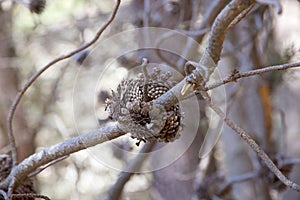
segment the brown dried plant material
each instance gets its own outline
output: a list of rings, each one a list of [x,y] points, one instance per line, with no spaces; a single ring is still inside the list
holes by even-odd
[[[0,154],[0,182],[2,182],[10,173],[12,166],[12,158],[8,155],[4,154]],[[19,185],[14,191],[13,194],[27,194],[31,193],[35,194],[35,192],[33,188],[33,182],[29,179],[27,179]],[[32,200],[35,198],[31,197],[25,197],[25,196],[21,198],[25,200]],[[2,200],[2,198],[0,195],[0,200]],[[22,199],[20,198],[14,198],[17,199]]]
[[[155,68],[153,73],[148,77],[140,73],[137,78],[122,81],[118,86],[117,91],[112,91],[112,96],[106,100],[106,109],[109,113],[111,119],[118,121],[121,126],[122,130],[131,134],[133,138],[137,138],[139,140],[138,145],[140,141],[149,142],[157,141],[167,142],[171,142],[179,137],[179,132],[181,121],[181,114],[179,105],[177,104],[167,109],[160,105],[153,104],[152,100],[156,99],[169,90],[173,86],[173,82],[170,80],[171,76],[171,72],[163,73],[157,68]]]

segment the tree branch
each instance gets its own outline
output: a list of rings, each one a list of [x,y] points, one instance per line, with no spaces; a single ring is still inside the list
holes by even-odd
[[[0,190],[0,194],[1,196],[0,197],[4,198],[4,200],[9,200],[8,196],[7,196],[6,192],[1,189]]]
[[[223,42],[228,29],[232,22],[237,18],[240,20],[240,18],[238,18],[242,12],[252,6],[255,2],[255,0],[234,0],[229,3],[221,12],[217,17],[213,24],[212,30],[211,30],[209,38],[209,42],[205,52],[199,62],[199,64],[208,68],[208,79],[210,74],[214,71],[220,58],[221,51],[223,46]],[[158,98],[153,102],[158,104],[163,105],[168,108],[176,103],[181,100],[185,99],[185,97],[192,93],[192,90],[188,90],[185,94],[181,94],[181,90],[186,84],[186,80],[184,79],[170,90]],[[201,77],[200,70],[193,70],[197,77]]]
[[[201,64],[205,66],[209,66],[209,62],[207,60],[208,57],[213,59],[214,63],[218,63],[222,49],[225,36],[231,24],[235,19],[239,17],[239,16],[244,10],[248,10],[248,8],[252,6],[255,2],[255,0],[234,0],[229,3],[221,12],[217,17],[213,25],[212,29],[210,33],[208,45],[205,52],[200,61]],[[212,72],[215,69],[211,69]]]
[[[226,117],[226,115],[211,99],[206,91],[200,91],[201,94],[211,108],[223,119],[225,123],[235,131],[256,153],[264,162],[270,170],[271,171],[275,174],[278,179],[287,186],[297,191],[300,191],[300,186],[297,184],[288,179],[276,166],[273,162],[257,143],[252,139],[248,133],[247,133],[241,128],[233,122],[233,121]]]
[[[62,55],[58,57],[51,61],[43,67],[30,77],[27,81],[22,87],[16,96],[10,108],[7,118],[7,124],[6,122],[7,129],[7,133],[11,147],[13,165],[14,167],[17,163],[17,151],[15,139],[13,135],[13,130],[12,123],[14,115],[18,105],[20,102],[23,96],[27,90],[41,74],[53,65],[61,61],[71,57],[76,54],[86,49],[95,43],[110,24],[111,24],[115,17],[119,8],[121,0],[117,0],[117,2],[113,10],[112,14],[108,20],[98,31],[95,36],[92,40],[81,47],[78,48],[64,55]]]
[[[211,84],[206,85],[205,88],[206,91],[216,88],[224,84],[231,82],[235,82],[239,79],[241,78],[248,77],[265,73],[275,71],[285,70],[291,68],[300,67],[300,62],[295,62],[297,63],[289,63],[280,65],[276,65],[263,68],[249,71],[247,72],[241,72],[235,71],[230,75],[221,80],[219,80]]]
[[[11,170],[11,172],[7,178],[0,184],[0,189],[4,189],[9,188],[9,196],[15,187],[25,179],[26,179],[29,174],[33,172],[39,167],[59,158],[69,155],[73,153],[96,145],[116,138],[126,134],[119,128],[118,124],[116,124],[111,126],[107,126],[87,133],[74,138],[69,139],[45,149],[32,155],[25,159]]]
[[[228,5],[223,10],[218,16],[214,23],[210,36],[209,43],[207,48],[199,63],[201,65],[203,65],[209,68],[209,75],[214,71],[217,63],[219,61],[225,35],[232,21],[242,12],[253,5],[255,1],[248,0],[250,1],[235,0]],[[300,186],[287,178],[276,166],[268,156],[247,133],[228,118],[226,116],[221,109],[212,103],[208,94],[204,91],[204,88],[200,88],[200,92],[214,111],[238,134],[243,138],[246,142],[257,154],[266,164],[271,171],[277,176],[279,180],[287,186],[295,190],[300,191]],[[159,104],[164,105],[168,108],[169,106],[174,104],[183,99],[187,96],[193,92],[189,90],[182,95],[180,91],[188,84],[187,79],[184,79],[170,90],[158,98],[153,102]],[[198,67],[193,72],[193,76],[196,86],[201,86],[203,78],[208,78],[210,77],[205,77],[200,73]],[[264,73],[269,71],[276,70],[277,66],[272,68],[266,69],[262,69],[258,72]],[[250,76],[258,73],[257,72],[257,69],[244,74]],[[213,67],[211,62],[212,60],[215,64]],[[299,66],[299,63],[295,64],[295,65]]]

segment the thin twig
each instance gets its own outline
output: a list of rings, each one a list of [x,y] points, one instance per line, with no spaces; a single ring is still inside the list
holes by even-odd
[[[43,67],[30,77],[27,81],[22,87],[14,99],[14,100],[10,108],[7,118],[7,133],[9,140],[9,142],[12,147],[11,151],[12,153],[12,157],[13,165],[14,167],[17,163],[17,150],[14,136],[13,135],[13,130],[12,123],[14,115],[18,105],[22,98],[24,94],[27,90],[41,74],[53,65],[61,61],[71,57],[77,53],[81,51],[86,49],[95,43],[110,24],[111,24],[115,17],[119,8],[121,0],[117,0],[117,2],[115,6],[112,14],[108,20],[98,31],[95,36],[92,40],[81,47],[74,50],[64,55],[62,55],[58,57],[51,61]]]
[[[255,4],[253,4],[251,5],[240,13],[230,24],[228,27],[228,29],[232,28],[233,27],[243,19],[249,12],[253,7]]]
[[[244,77],[248,77],[265,73],[274,71],[285,70],[291,68],[300,67],[300,62],[295,62],[297,63],[290,63],[286,64],[278,65],[271,66],[260,69],[253,70],[245,72],[240,72],[236,71],[231,74],[223,79],[207,85],[205,88],[206,91],[216,88],[224,84],[231,82],[235,82],[239,79]]]
[[[300,191],[300,185],[297,184],[288,179],[276,166],[266,153],[263,150],[250,136],[250,135],[237,125],[230,119],[226,117],[226,115],[211,99],[206,91],[200,91],[201,94],[211,108],[223,119],[225,123],[235,131],[252,149],[263,161],[267,166],[276,176],[282,183],[291,188],[297,191]]]
[[[100,128],[79,136],[64,141],[47,148],[30,156],[14,167],[9,175],[0,185],[0,189],[4,189],[9,188],[9,195],[11,195],[14,188],[20,183],[27,178],[29,174],[33,172],[39,167],[59,158],[69,155],[73,153],[104,142],[112,140],[125,134],[120,128],[118,124],[113,125]]]
[[[226,34],[229,28],[231,23],[245,10],[246,10],[250,7],[255,3],[255,0],[235,0],[233,1],[232,1],[223,9],[214,22],[210,35],[208,45],[205,51],[205,52],[200,61],[200,64],[210,67],[210,62],[206,59],[210,58],[217,64],[220,58],[221,50],[222,52],[223,43]],[[212,72],[214,71],[214,67],[211,67],[213,68],[209,70]]]
[[[214,21],[212,29],[210,33],[208,45],[204,53],[199,62],[200,65],[208,67],[209,75],[214,71],[220,58],[220,54],[223,46],[223,42],[228,29],[228,27],[231,23],[241,12],[254,4],[256,2],[253,0],[234,0],[229,3],[221,12]],[[181,90],[187,83],[185,79],[184,79],[175,86],[170,90],[162,95],[157,99],[153,102],[158,104],[163,105],[168,108],[184,98],[194,91],[190,90],[185,93],[186,94],[181,94]],[[202,75],[196,75],[197,77],[201,77]]]
[[[69,155],[64,155],[66,156],[61,157],[49,162],[49,163],[46,164],[42,166],[33,172],[29,174],[28,175],[29,178],[34,176],[38,174],[44,170],[45,169],[52,165],[56,164],[56,163],[61,161],[69,157]]]
[[[120,173],[118,178],[114,185],[112,186],[107,195],[105,199],[106,200],[119,200],[122,193],[123,189],[125,185],[129,180],[134,173],[139,169],[144,161],[147,157],[148,156],[147,153],[149,153],[151,151],[155,144],[155,142],[151,142],[153,143],[146,143],[143,147],[139,152],[136,157],[131,160],[124,170]]]
[[[217,193],[220,194],[227,190],[228,190],[228,188],[234,184],[241,182],[243,182],[257,177],[258,175],[258,173],[254,171],[255,172],[249,172],[244,174],[229,178],[225,183],[221,184],[219,188]]]
[[[143,72],[144,78],[144,84],[146,85],[148,82],[150,78],[147,70],[148,60],[147,58],[142,58],[142,62],[141,67]]]
[[[235,18],[244,10],[251,6],[255,1],[245,1],[237,0],[232,2],[227,6],[226,6],[216,19],[211,32],[208,46],[205,52],[200,61],[200,64],[210,67],[211,61],[212,60],[217,64],[220,58],[220,53],[222,49],[224,38],[227,31],[228,27]],[[229,119],[226,116],[219,107],[215,106],[211,108],[213,108],[217,114],[221,116],[227,124],[241,136],[250,146],[266,164],[273,173],[286,185],[291,188],[295,190],[300,191],[300,186],[286,178],[267,155],[256,143],[247,133],[235,124]],[[180,92],[182,88],[186,85],[186,80],[183,80],[175,86],[169,91],[164,94],[153,102],[167,107],[185,98]],[[260,73],[264,73],[270,71],[270,69],[261,69]],[[246,73],[247,77],[253,75],[253,71],[248,72],[250,73]],[[195,81],[201,81],[202,76],[197,76],[196,74],[197,80]],[[217,65],[211,67],[210,72],[212,73]],[[207,92],[200,92],[206,95],[206,98],[208,98]],[[207,100],[212,107],[213,103],[208,99]],[[188,95],[192,92],[191,90],[184,95]],[[276,71],[276,66],[275,69],[271,69]],[[256,74],[258,72],[254,70]]]

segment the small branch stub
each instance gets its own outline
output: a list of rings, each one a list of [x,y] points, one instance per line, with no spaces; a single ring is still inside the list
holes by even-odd
[[[181,118],[180,108],[178,104],[172,106],[168,109],[165,109],[164,106],[157,104],[153,104],[152,100],[156,99],[169,90],[174,84],[170,79],[171,77],[171,72],[162,73],[158,68],[154,68],[153,74],[139,74],[137,78],[122,81],[119,85],[116,92],[112,90],[112,96],[106,100],[106,109],[109,113],[111,119],[119,122],[121,129],[125,132],[131,133],[131,137],[139,139],[138,145],[141,141],[148,142],[159,141],[166,142],[170,142],[179,137],[179,133]]]

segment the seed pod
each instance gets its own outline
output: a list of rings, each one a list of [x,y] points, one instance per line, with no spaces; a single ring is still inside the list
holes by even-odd
[[[150,142],[156,140],[164,142],[170,142],[179,137],[179,133],[178,133],[181,123],[181,114],[179,105],[177,104],[166,110],[163,106],[159,105],[153,104],[153,100],[159,97],[171,88],[173,84],[170,80],[171,75],[169,72],[165,73],[161,73],[156,67],[153,73],[148,76],[146,81],[144,75],[140,74],[136,79],[125,80],[120,83],[117,89],[117,92],[112,91],[112,96],[106,100],[106,109],[109,113],[111,119],[118,121],[124,131],[131,133],[132,137],[136,138],[140,141],[146,141]]]

